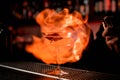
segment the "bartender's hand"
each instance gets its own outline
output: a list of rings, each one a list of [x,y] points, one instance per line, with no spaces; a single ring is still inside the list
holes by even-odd
[[[117,34],[113,34],[116,33],[116,29],[115,31],[114,26],[110,25],[106,25],[103,21],[103,26],[104,30],[102,34],[102,35],[105,39],[105,41],[109,48],[112,50],[114,49],[117,53],[120,52],[120,50],[118,49],[120,49],[118,45],[119,39],[119,35]]]

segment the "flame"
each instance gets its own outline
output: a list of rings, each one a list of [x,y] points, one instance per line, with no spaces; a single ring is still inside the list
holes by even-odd
[[[31,45],[27,45],[25,50],[33,54],[36,58],[41,60],[47,64],[63,64],[69,62],[75,62],[79,60],[82,56],[83,51],[86,47],[88,45],[90,34],[90,29],[88,23],[87,25],[87,21],[88,17],[84,20],[79,12],[75,11],[74,12],[70,14],[68,9],[65,8],[66,9],[62,9],[64,10],[58,13],[55,10],[51,9],[46,9],[40,12],[36,17],[36,22],[40,25],[41,29],[41,33],[42,32],[46,35],[53,35],[50,33],[54,33],[57,34],[57,37],[61,37],[61,39],[56,41],[54,41],[51,43],[52,42],[44,37],[44,36],[40,38],[33,35],[33,39],[34,41]]]

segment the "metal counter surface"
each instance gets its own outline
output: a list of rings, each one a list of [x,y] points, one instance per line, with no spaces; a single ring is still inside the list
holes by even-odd
[[[61,69],[67,72],[69,73],[60,77],[54,75],[46,74],[46,72],[54,69],[57,67],[54,65],[49,65],[41,63],[35,62],[1,62],[0,65],[0,80],[120,80],[120,75],[111,74],[98,72],[85,70],[79,69],[70,68],[66,67],[61,67]]]

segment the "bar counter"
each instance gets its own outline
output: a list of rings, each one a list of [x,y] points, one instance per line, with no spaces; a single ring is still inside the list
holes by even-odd
[[[57,67],[54,65],[49,65],[41,63],[35,62],[1,62],[0,65],[0,80],[120,80],[120,75],[112,74],[98,72],[85,70],[80,69],[76,69],[72,68],[64,67],[61,66],[61,69],[66,72],[69,73],[61,76],[57,76],[48,74],[46,74],[46,72],[54,69]]]

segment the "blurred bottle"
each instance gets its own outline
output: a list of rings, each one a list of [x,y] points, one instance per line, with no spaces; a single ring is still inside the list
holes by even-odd
[[[44,0],[43,4],[44,8],[49,8],[49,1],[48,0]]]
[[[58,13],[59,12],[63,9],[63,3],[62,5],[63,0],[58,0],[54,1],[55,3],[55,9]]]
[[[111,11],[111,0],[104,0],[104,10],[106,13]]]
[[[1,23],[0,24],[0,52],[3,51],[1,52],[6,52],[6,51],[10,52],[11,40],[11,31],[8,29],[11,29],[7,26]]]
[[[10,56],[12,52],[12,44],[11,46],[12,43],[11,32],[8,27],[9,26],[2,24],[4,23],[0,23],[0,61],[3,60],[1,61],[6,60],[7,60],[12,56]]]
[[[100,1],[96,1],[95,4],[95,11],[96,13],[100,13],[104,11],[104,6],[103,2],[104,4],[103,0],[98,0]]]
[[[116,2],[117,1],[113,0],[111,2],[111,10],[114,14],[115,13],[117,8],[116,7]]]
[[[67,0],[67,6],[70,12],[72,12],[74,9],[74,4],[73,0]],[[78,9],[78,5],[77,3],[75,7],[76,9],[77,11]]]

